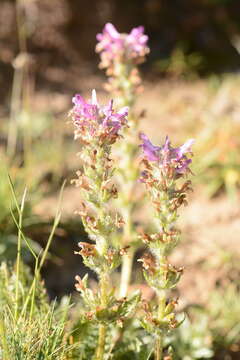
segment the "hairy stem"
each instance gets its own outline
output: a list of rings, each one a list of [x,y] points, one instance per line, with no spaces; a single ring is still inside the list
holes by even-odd
[[[163,353],[162,349],[163,351],[162,346],[162,339],[159,335],[156,339],[155,346],[155,352],[154,356],[155,360],[162,360],[162,354]]]
[[[164,313],[166,305],[166,295],[164,290],[162,290],[160,294],[158,296],[158,319],[161,320],[164,318]]]
[[[161,321],[163,320],[165,315],[166,301],[166,290],[162,289],[162,290],[157,292],[158,302],[158,320]],[[155,360],[162,360],[163,356],[163,344],[164,334],[163,332],[160,334],[158,334],[156,339],[155,346]],[[166,261],[165,257],[160,257],[159,260],[160,263],[164,263]]]
[[[122,267],[121,274],[120,287],[119,296],[122,297],[126,297],[128,289],[131,279],[132,267],[134,256],[134,250],[132,247],[124,257],[123,255]]]
[[[99,327],[98,347],[97,348],[95,360],[102,360],[104,356],[105,345],[106,329],[106,325],[102,324],[100,324]]]
[[[129,285],[131,280],[132,266],[134,255],[134,249],[130,248],[127,254],[123,256],[122,263],[121,274],[120,285],[119,296],[122,297],[126,297]],[[131,213],[131,207],[126,208],[126,213],[124,217],[125,219],[125,223],[123,237],[124,241],[123,245],[127,245],[130,243],[131,235],[132,224]]]
[[[162,360],[163,356],[163,335],[157,335],[156,341],[155,344],[155,360]],[[159,304],[158,305],[158,319],[161,320],[164,318],[164,312],[166,304],[166,296],[164,291],[158,295]]]
[[[106,334],[106,330],[107,328],[105,324],[101,324],[99,325],[98,336],[98,343],[95,356],[95,360],[103,360],[104,356],[105,346]],[[101,305],[104,307],[108,306],[107,305],[107,287],[109,282],[108,280],[108,276],[109,275],[105,274],[101,276],[100,281],[101,301]]]

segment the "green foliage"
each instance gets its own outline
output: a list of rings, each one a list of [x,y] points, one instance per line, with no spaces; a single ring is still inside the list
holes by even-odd
[[[77,275],[76,280],[78,281],[77,288],[80,291],[85,308],[89,311],[82,317],[92,321],[101,323],[110,324],[116,322],[122,323],[123,320],[133,313],[137,306],[140,300],[140,292],[133,293],[129,298],[116,299],[114,293],[114,289],[111,289],[106,293],[107,307],[103,307],[102,302],[101,293],[97,293],[90,289],[87,285],[87,280],[88,276],[87,275],[81,280]]]
[[[223,288],[216,291],[210,296],[209,309],[209,315],[211,318],[211,329],[213,336],[214,341],[216,349],[220,349],[223,347],[229,350],[234,347],[239,348],[240,342],[240,324],[238,320],[239,318],[239,298],[240,294],[239,289],[237,285],[233,283],[223,287]]]
[[[2,262],[0,268],[0,360],[80,360],[96,359],[96,349],[99,343],[101,326],[105,326],[104,339],[102,346],[104,360],[149,360],[153,358],[153,351],[156,334],[167,334],[163,350],[175,360],[211,359],[224,348],[225,352],[229,355],[231,350],[240,348],[239,305],[239,289],[235,284],[216,290],[210,298],[204,309],[195,307],[189,310],[186,319],[183,314],[175,316],[173,312],[176,303],[169,301],[169,290],[158,308],[152,300],[145,309],[145,317],[140,322],[141,312],[138,307],[140,300],[139,292],[125,298],[131,277],[131,271],[125,280],[125,288],[116,298],[117,288],[112,288],[108,277],[104,278],[104,283],[100,292],[88,287],[86,276],[77,283],[77,288],[82,294],[82,302],[74,306],[68,318],[69,303],[60,305],[50,303],[40,276],[40,271],[46,258],[53,235],[60,218],[58,212],[46,247],[43,251],[23,233],[25,222],[31,222],[32,216],[31,203],[25,202],[26,191],[20,205],[15,193],[22,193],[25,182],[40,199],[43,184],[49,190],[45,177],[52,176],[52,191],[54,180],[58,181],[70,164],[64,164],[63,157],[68,158],[65,152],[68,148],[64,140],[62,130],[49,113],[38,113],[20,103],[15,115],[11,118],[13,134],[16,138],[11,151],[12,157],[10,166],[14,181],[14,187],[9,183],[4,166],[0,167],[0,260],[17,258],[16,265],[12,265]],[[112,214],[102,211],[106,202],[117,195],[114,187],[109,188],[108,180],[102,187],[101,180],[97,175],[101,162],[89,167],[85,173],[94,179],[86,189],[86,199],[93,204],[98,211],[102,212],[100,221],[95,221],[85,214],[85,224],[89,221],[88,227],[92,226],[92,241],[98,235],[105,235],[106,244],[99,238],[98,255],[92,244],[80,243],[82,257],[86,265],[97,273],[101,282],[103,272],[111,273],[119,266],[122,259],[120,255],[132,266],[134,250],[129,262],[128,245],[134,243],[136,249],[139,245],[135,219],[131,219],[131,213],[140,203],[138,196],[134,199],[138,171],[135,167],[135,157],[138,147],[137,142],[129,143],[129,138],[120,150],[126,162],[122,170],[123,196],[121,205],[126,222],[126,228],[122,231],[117,230],[116,240],[112,241],[113,225],[119,225],[123,221],[116,216],[112,221]],[[223,188],[233,197],[240,184],[239,122],[230,102],[224,112],[217,111],[226,95],[223,90],[223,95],[215,108],[205,109],[206,121],[198,137],[196,151],[198,155],[197,166],[195,171],[201,181],[206,183],[210,197]],[[169,59],[157,62],[156,67],[171,76],[194,77],[205,66],[204,57],[197,52],[190,52],[180,43],[173,51]],[[145,280],[157,290],[169,289],[175,286],[183,270],[168,266],[160,258],[159,269],[151,273],[152,263],[145,257]],[[178,233],[172,233],[172,244],[168,243],[167,237],[150,246],[152,253],[159,249],[162,255],[167,256],[178,243]],[[158,217],[175,223],[177,217],[172,208],[165,213],[162,209]],[[25,253],[35,261],[35,267],[32,272],[22,263]],[[226,0],[210,0],[203,2],[208,6],[231,3]],[[128,73],[124,81],[128,92],[131,84]],[[124,99],[128,106],[133,104],[134,100],[130,91],[129,99]],[[113,174],[113,170],[109,170],[110,159],[106,158],[110,178]],[[184,202],[185,197],[180,195],[175,199]],[[97,155],[90,149],[89,157]],[[154,237],[149,236],[147,240],[152,243]],[[123,237],[123,248],[118,247]],[[138,80],[133,73],[133,82]],[[18,98],[13,99],[13,103],[18,103]],[[107,244],[109,252],[103,248]],[[5,157],[3,163],[9,164]],[[169,331],[176,327],[175,333]],[[219,89],[224,90],[219,82]],[[150,276],[146,271],[150,268]]]
[[[17,217],[17,205],[15,201],[13,201],[11,188],[7,171],[7,165],[3,157],[3,165],[0,169],[0,262],[7,259],[12,261],[15,259],[17,246],[17,229],[14,223],[12,216]],[[14,186],[15,190],[18,194],[23,192],[24,183],[21,170],[17,169],[11,169],[14,176]],[[32,202],[27,201],[25,205],[23,224],[23,228],[26,223],[30,223],[33,221],[32,206]],[[22,248],[22,255],[25,260],[29,260],[29,252],[27,249],[26,243],[23,243]],[[41,249],[39,245],[31,239],[26,240],[30,243],[36,253],[39,253]]]
[[[210,78],[207,86],[204,85],[204,92],[203,97],[196,98],[196,107],[190,111],[190,116],[187,115],[189,121],[187,124],[188,129],[184,128],[197,140],[194,148],[195,158],[192,169],[194,174],[193,181],[199,184],[203,184],[207,194],[211,197],[217,195],[222,191],[226,192],[229,197],[236,199],[237,191],[240,185],[240,143],[238,134],[240,130],[239,115],[239,100],[238,91],[240,80],[239,76],[228,76],[221,77],[213,76]],[[184,113],[186,113],[185,105],[183,107]],[[183,106],[179,104],[180,109]]]
[[[14,269],[7,266],[6,263],[2,263],[0,269],[0,283],[1,289],[0,304],[1,308],[0,323],[0,327],[1,359],[12,360],[28,360],[45,359],[52,360],[56,359],[61,360],[65,359],[71,348],[68,344],[66,333],[64,332],[68,305],[61,309],[54,304],[50,305],[42,282],[38,281],[35,289],[34,304],[33,311],[31,311],[32,303],[27,301],[29,297],[31,286],[34,280],[31,275],[29,269],[22,263],[18,285],[20,290],[18,300],[18,304],[21,311],[18,317],[15,316],[15,308],[16,300],[15,296],[16,286],[16,273]]]
[[[202,66],[203,60],[201,54],[197,53],[186,53],[186,50],[182,44],[180,44],[174,48],[171,54],[167,59],[155,61],[154,68],[157,71],[163,72],[171,76],[176,77],[180,77],[191,78],[196,77],[198,73]]]
[[[209,319],[207,313],[203,309],[199,308],[193,308],[190,312],[190,316],[187,316],[181,326],[174,332],[168,337],[165,345],[167,346],[171,345],[173,349],[174,353],[174,360],[184,360],[207,359],[211,359],[214,353],[213,351],[212,338],[211,333],[209,329]]]
[[[17,242],[17,258],[15,267],[7,266],[6,262],[2,262],[0,269],[0,284],[1,288],[0,299],[1,314],[0,312],[0,347],[1,359],[6,360],[33,360],[38,359],[61,360],[65,359],[71,348],[68,344],[68,334],[65,330],[68,308],[68,304],[60,308],[53,304],[49,304],[45,289],[40,277],[40,271],[46,258],[49,247],[55,230],[60,218],[60,214],[58,209],[52,230],[45,248],[41,257],[37,256],[32,246],[24,235],[22,229],[26,194],[25,190],[22,198],[21,205],[19,205],[11,179],[9,179],[9,184],[16,213],[11,212],[14,221],[18,231]],[[34,276],[32,276],[30,271],[22,262],[21,258],[23,241],[34,258],[35,262]]]
[[[131,317],[125,321],[121,328],[113,324],[108,324],[107,329],[107,333],[105,347],[105,353],[106,359],[113,360],[149,360],[152,353],[152,348],[153,344],[151,336],[146,334],[146,332],[142,329],[138,320]],[[76,359],[86,360],[91,359],[95,352],[98,339],[98,324],[84,320],[84,314],[80,306],[76,306],[74,310],[74,318],[78,313],[78,321],[74,322],[72,334],[75,344],[77,341],[78,345],[73,352]]]
[[[231,198],[236,196],[236,191],[240,184],[240,167],[239,162],[240,160],[239,155],[240,143],[238,138],[239,124],[232,120],[234,119],[221,117],[217,119],[212,119],[212,122],[205,128],[202,131],[199,135],[199,144],[197,144],[198,162],[197,160],[195,170],[198,175],[198,181],[201,181],[206,184],[206,188],[209,196],[213,196],[223,188]]]
[[[141,327],[139,321],[135,319],[129,319],[124,325],[120,332],[119,337],[113,349],[112,355],[114,360],[146,360],[150,359],[152,352],[153,345],[153,341],[152,337],[145,332]]]
[[[236,284],[227,284],[222,288],[218,288],[210,295],[206,305],[203,307],[197,306],[193,306],[187,309],[187,314],[186,318],[182,325],[174,332],[169,335],[165,344],[166,347],[172,345],[174,352],[174,360],[213,359],[225,349],[225,353],[228,359],[232,359],[231,352],[239,354],[240,337],[239,314],[239,290]]]
[[[72,331],[73,341],[78,344],[73,351],[73,358],[84,360],[87,360],[92,358],[95,352],[98,339],[98,324],[84,320],[84,314],[80,306],[76,306],[74,310],[76,312],[73,320]]]

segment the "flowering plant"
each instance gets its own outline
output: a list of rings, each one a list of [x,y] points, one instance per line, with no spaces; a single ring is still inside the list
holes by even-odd
[[[152,144],[145,134],[140,134],[140,137],[143,142],[141,146],[143,153],[142,161],[144,168],[141,175],[141,180],[145,185],[155,211],[156,228],[157,232],[150,234],[144,232],[141,236],[143,241],[148,247],[151,252],[138,260],[142,262],[144,275],[148,283],[156,292],[158,299],[158,307],[152,308],[147,304],[144,305],[145,316],[142,323],[146,330],[155,335],[156,339],[156,359],[161,359],[163,351],[163,339],[167,332],[173,328],[178,327],[181,323],[175,318],[174,309],[177,302],[174,300],[167,303],[167,296],[166,291],[175,287],[183,272],[183,268],[177,268],[169,263],[167,258],[171,251],[175,248],[179,241],[180,233],[175,224],[178,216],[178,208],[183,204],[187,204],[186,198],[188,190],[191,190],[191,182],[187,179],[178,187],[179,180],[186,178],[191,172],[189,166],[192,160],[186,155],[191,153],[191,146],[195,140],[189,139],[185,144],[177,148],[173,148],[168,137],[167,137],[163,146],[156,146]]]
[[[105,348],[105,339],[108,324],[114,322],[121,324],[124,318],[128,315],[139,296],[134,296],[129,300],[125,299],[117,300],[114,296],[114,288],[110,286],[110,274],[121,262],[121,258],[126,252],[127,248],[120,248],[114,241],[114,235],[124,222],[118,213],[113,213],[109,206],[109,201],[117,197],[117,189],[111,178],[114,172],[111,154],[112,145],[121,137],[120,133],[127,124],[128,109],[124,108],[115,113],[112,100],[107,106],[100,106],[97,100],[96,94],[93,90],[91,102],[86,102],[80,95],[76,95],[73,99],[74,106],[70,113],[75,127],[75,138],[80,140],[83,146],[80,154],[83,164],[82,170],[77,172],[77,178],[73,181],[80,190],[82,199],[81,208],[79,212],[86,230],[94,244],[79,242],[80,251],[75,253],[81,255],[85,264],[98,274],[99,282],[99,291],[96,295],[87,285],[87,277],[81,278],[76,275],[76,288],[81,294],[86,307],[86,319],[99,323],[99,340],[95,356],[96,360],[103,359]]]
[[[123,258],[120,286],[119,292],[121,296],[126,296],[131,279],[132,266],[135,252],[140,245],[137,232],[135,230],[135,225],[136,219],[133,211],[140,205],[140,201],[136,191],[139,173],[137,156],[138,150],[138,140],[139,122],[142,116],[137,114],[134,108],[138,94],[142,89],[141,82],[141,78],[139,74],[138,65],[145,61],[145,56],[149,53],[149,49],[147,45],[148,40],[148,36],[144,34],[144,28],[141,26],[133,28],[129,34],[119,33],[112,24],[108,23],[97,37],[98,43],[95,50],[100,53],[101,60],[100,64],[100,68],[106,68],[106,73],[108,77],[108,81],[105,87],[112,95],[117,106],[128,106],[129,110],[128,119],[129,126],[124,129],[124,135],[125,141],[120,141],[115,148],[115,155],[118,162],[117,177],[117,181],[119,189],[118,205],[125,222],[123,229],[123,237],[119,240],[122,246],[130,246],[128,253]]]
[[[177,211],[182,204],[186,204],[186,195],[192,186],[188,179],[179,186],[179,182],[191,173],[189,168],[192,140],[177,148],[172,148],[168,136],[163,146],[154,146],[145,134],[140,134],[142,154],[141,162],[144,168],[140,176],[137,155],[139,150],[138,137],[138,126],[140,118],[133,109],[141,81],[136,65],[144,61],[145,56],[149,51],[147,44],[148,37],[144,33],[143,27],[134,28],[129,34],[120,34],[112,24],[106,24],[102,34],[97,35],[98,43],[96,50],[100,52],[101,60],[100,67],[107,69],[108,81],[108,88],[114,99],[104,106],[99,104],[94,89],[90,101],[86,101],[80,94],[73,98],[73,108],[70,112],[75,129],[75,139],[80,140],[81,146],[80,156],[83,168],[77,172],[77,179],[72,180],[81,192],[81,208],[79,212],[84,226],[92,243],[79,243],[80,251],[76,253],[81,255],[85,264],[98,274],[99,284],[96,294],[88,287],[86,275],[83,279],[76,275],[76,288],[81,294],[86,310],[84,315],[86,320],[98,324],[98,344],[94,356],[95,360],[103,360],[106,349],[106,338],[110,324],[123,325],[124,320],[134,311],[140,316],[142,326],[155,337],[155,359],[160,360],[163,355],[163,339],[168,331],[180,325],[175,316],[174,309],[177,302],[173,300],[168,302],[166,290],[175,287],[182,273],[182,268],[178,269],[168,263],[167,257],[179,242],[180,232],[174,227],[178,216]],[[156,292],[158,299],[157,308],[143,302],[144,315],[141,317],[137,307],[140,302],[139,294],[128,295],[134,253],[141,245],[135,219],[134,209],[142,203],[134,192],[139,181],[144,183],[155,210],[156,233],[150,234],[143,230],[140,239],[147,244],[150,252],[139,260],[143,265],[143,272],[147,282]],[[121,264],[120,288],[117,296],[111,282],[111,274]],[[117,204],[119,212],[113,210]],[[116,104],[117,110],[112,106]],[[114,163],[113,158],[118,159]]]

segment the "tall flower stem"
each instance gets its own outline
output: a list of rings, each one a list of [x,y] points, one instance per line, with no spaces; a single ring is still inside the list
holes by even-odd
[[[158,293],[158,316],[159,320],[162,320],[164,316],[164,313],[166,305],[166,295],[164,290],[163,289],[159,295]]]
[[[128,118],[131,127],[124,130],[124,135],[127,141],[126,143],[119,143],[117,149],[119,153],[123,157],[123,161],[119,161],[119,166],[118,177],[122,191],[119,197],[119,206],[122,210],[125,223],[123,230],[123,238],[122,246],[129,246],[127,254],[123,256],[122,262],[119,295],[121,297],[126,297],[131,280],[133,262],[136,249],[136,243],[134,246],[133,243],[136,238],[136,234],[134,230],[134,217],[133,212],[136,202],[135,196],[133,196],[138,177],[138,170],[134,163],[135,157],[138,150],[137,142],[136,140],[138,132],[138,125],[137,120],[131,112]],[[130,83],[129,89],[123,87],[121,97],[120,95],[121,103],[129,107],[133,106],[134,98],[134,92]],[[128,72],[123,67],[125,76],[122,76],[120,83],[129,82],[127,76]]]
[[[132,73],[135,68],[131,62],[127,63],[123,63],[116,61],[113,65],[113,72],[114,76],[109,79],[109,83],[106,84],[106,89],[115,93],[116,91],[116,99],[118,107],[127,106],[131,109],[135,103],[136,97],[136,84],[132,80]]]
[[[162,360],[162,355],[163,351],[162,344],[162,337],[158,335],[156,338],[155,345],[155,350],[154,354],[155,360]]]
[[[99,327],[99,331],[98,344],[96,354],[96,360],[102,360],[104,355],[105,342],[106,332],[106,325],[102,324],[100,324]]]
[[[126,256],[123,256],[121,273],[120,286],[120,297],[126,297],[127,293],[131,280],[132,269],[134,257],[136,249],[136,239],[137,237],[134,224],[134,208],[136,204],[136,198],[134,194],[134,188],[136,187],[138,175],[138,170],[134,162],[136,154],[138,148],[134,140],[135,132],[126,131],[125,135],[128,140],[128,146],[122,146],[119,143],[119,153],[124,154],[124,158],[123,162],[120,162],[119,168],[118,177],[122,191],[120,194],[118,201],[119,201],[119,207],[121,208],[125,223],[123,230],[122,246],[129,246]]]
[[[135,157],[138,150],[137,140],[138,132],[138,120],[132,110],[136,100],[136,91],[140,81],[138,76],[131,74],[137,73],[137,69],[131,62],[123,63],[116,61],[113,64],[113,71],[114,77],[109,80],[110,81],[109,90],[116,94],[116,101],[119,106],[127,106],[130,110],[128,118],[129,128],[124,129],[124,135],[127,141],[127,142],[118,144],[118,149],[123,159],[119,167],[119,176],[124,196],[123,195],[119,197],[120,207],[123,209],[125,222],[122,245],[130,247],[127,253],[123,258],[122,263],[119,293],[120,297],[126,297],[131,280],[133,262],[136,248],[132,243],[137,234],[133,231],[134,227],[133,209],[136,201],[133,196],[137,181],[138,175],[138,170],[134,164]]]
[[[128,252],[123,258],[122,264],[121,275],[120,285],[120,289],[119,293],[120,297],[125,297],[127,293],[130,282],[131,281],[132,267],[134,256],[135,251],[132,247]]]
[[[162,290],[162,291],[158,293],[158,319],[161,323],[162,319],[163,321],[164,315],[166,304],[166,295],[164,290]],[[158,334],[156,338],[155,345],[155,350],[154,354],[155,360],[160,360],[162,359],[163,351],[163,334]]]
[[[101,323],[99,326],[98,335],[98,343],[96,351],[96,355],[95,359],[97,360],[101,360],[103,359],[105,347],[106,335],[107,326],[105,324]],[[101,304],[103,307],[104,309],[107,305],[107,288],[109,281],[108,276],[105,274],[101,276],[100,281],[101,300]]]
[[[128,34],[118,32],[112,24],[107,23],[104,28],[102,33],[97,35],[98,43],[95,50],[100,53],[101,61],[99,67],[105,69],[108,77],[108,81],[105,85],[105,89],[113,95],[114,100],[118,107],[125,106],[129,107],[129,114],[128,121],[129,127],[124,129],[124,136],[126,140],[124,143],[119,143],[116,149],[119,154],[119,166],[118,177],[122,194],[119,197],[119,206],[122,210],[125,223],[121,242],[121,246],[129,247],[127,254],[123,256],[120,285],[120,297],[126,297],[131,278],[132,267],[136,245],[137,234],[134,230],[134,218],[133,211],[135,207],[136,201],[134,193],[138,176],[138,172],[135,163],[136,154],[138,149],[137,139],[138,133],[138,118],[133,113],[133,109],[141,84],[141,80],[138,70],[138,65],[144,62],[145,56],[150,51],[147,46],[148,36],[144,34],[144,28],[141,26],[135,28]]]
[[[112,145],[121,137],[120,132],[127,124],[128,108],[122,108],[118,112],[114,112],[112,99],[107,106],[99,105],[95,91],[93,90],[91,102],[86,102],[78,93],[73,99],[74,106],[70,113],[76,128],[74,137],[81,140],[83,146],[80,155],[82,162],[82,169],[77,172],[77,178],[73,182],[80,188],[81,196],[81,208],[80,213],[84,227],[94,244],[80,242],[78,246],[82,249],[76,253],[82,256],[85,265],[97,273],[99,281],[98,293],[94,294],[87,286],[87,275],[82,279],[76,275],[76,288],[81,294],[84,302],[88,310],[85,314],[87,321],[92,320],[99,324],[98,335],[98,342],[93,356],[93,360],[103,360],[105,352],[105,346],[108,323],[115,321],[123,321],[124,315],[128,314],[126,305],[127,299],[121,302],[114,298],[114,289],[110,288],[110,275],[121,263],[122,257],[127,249],[121,249],[114,237],[119,233],[117,229],[124,223],[122,217],[110,207],[109,201],[117,198],[118,192],[112,179],[114,171],[113,162],[111,155]]]

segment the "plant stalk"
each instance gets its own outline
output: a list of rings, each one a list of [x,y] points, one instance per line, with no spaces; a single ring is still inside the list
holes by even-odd
[[[10,357],[8,347],[6,333],[5,325],[4,320],[1,314],[0,319],[0,336],[1,342],[3,353],[3,360],[10,360]]]
[[[103,360],[104,356],[105,347],[106,333],[107,326],[103,323],[99,325],[98,340],[98,345],[96,351],[95,360]],[[108,276],[109,275],[105,274],[101,276],[100,281],[101,300],[101,304],[104,309],[107,305],[107,287],[109,282],[108,280]]]
[[[158,294],[158,319],[159,321],[163,320],[166,303],[166,295],[164,290]],[[155,360],[162,360],[163,356],[163,334],[158,334],[156,339],[155,346]]]
[[[122,297],[126,297],[129,285],[131,280],[132,266],[135,252],[133,248],[130,248],[127,254],[123,256],[122,266],[121,273],[120,287],[119,296]]]
[[[99,327],[98,347],[97,348],[96,355],[95,359],[98,360],[102,360],[104,356],[105,345],[106,329],[106,325],[102,324],[100,324]]]
[[[162,353],[163,355],[162,346],[162,340],[161,336],[159,336],[156,338],[155,347],[155,354],[154,356],[155,360],[162,360]]]
[[[123,256],[122,263],[121,274],[120,285],[119,296],[122,297],[126,297],[131,280],[132,268],[134,257],[135,252],[135,248],[131,246],[128,250],[127,254]],[[123,238],[124,239],[122,245],[129,245],[131,241],[133,224],[132,223],[132,206],[128,206],[126,209],[126,213],[124,215],[125,222]],[[130,195],[132,191],[132,187],[131,186],[129,190],[128,188],[128,196],[126,197],[130,198]]]
[[[15,320],[17,320],[18,314],[18,310],[19,292],[19,288],[20,268],[21,255],[22,239],[22,228],[23,214],[25,202],[26,195],[27,191],[26,188],[25,188],[22,199],[19,215],[19,227],[18,232],[17,251],[16,270],[16,282],[15,301],[15,313],[14,311]]]

